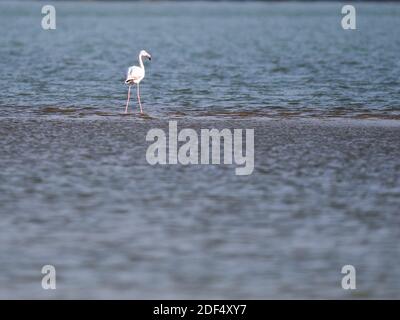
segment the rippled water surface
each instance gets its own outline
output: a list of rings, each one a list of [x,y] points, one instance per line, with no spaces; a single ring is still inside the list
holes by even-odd
[[[345,31],[340,27],[341,4],[281,3],[88,3],[56,2],[57,30],[41,30],[41,2],[0,2],[0,298],[400,298],[399,248],[400,168],[400,37],[400,4],[357,4],[357,31]],[[251,176],[235,176],[234,166],[215,165],[184,166],[180,165],[150,166],[146,161],[146,133],[153,128],[168,130],[168,120],[178,120],[178,128],[255,129],[255,170]],[[134,114],[123,115],[127,87],[123,84],[126,68],[137,63],[137,53],[144,47],[154,58],[146,64],[146,77],[142,83],[142,99],[146,115],[139,116],[133,99]],[[357,291],[341,290],[341,267],[348,263],[357,268]],[[44,291],[41,287],[41,269],[47,263],[57,268],[57,291]]]
[[[341,27],[341,4],[269,3],[130,3],[57,3],[57,28],[54,32],[41,30],[41,3],[1,3],[0,67],[1,71],[0,85],[2,89],[0,103],[2,113],[21,107],[28,111],[45,106],[56,107],[89,107],[98,110],[115,112],[123,108],[126,91],[123,81],[127,67],[137,63],[137,54],[143,47],[153,55],[153,61],[147,64],[147,77],[143,83],[143,97],[147,112],[160,113],[173,111],[196,112],[200,110],[262,110],[271,112],[296,111],[308,114],[332,113],[343,114],[363,112],[399,115],[400,39],[396,31],[400,29],[400,6],[396,4],[357,4],[357,31],[344,31]]]

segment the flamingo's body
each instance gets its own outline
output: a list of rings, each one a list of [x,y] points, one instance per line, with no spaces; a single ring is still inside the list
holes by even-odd
[[[136,84],[137,88],[137,95],[138,101],[140,108],[141,113],[143,113],[140,98],[140,94],[139,85],[142,79],[144,78],[145,74],[145,70],[143,62],[143,57],[147,58],[151,61],[151,55],[144,50],[141,50],[139,54],[139,65],[141,66],[133,66],[129,67],[127,74],[127,76],[125,82],[129,86],[128,91],[128,95],[125,112],[127,114],[130,97],[130,91],[131,85]]]

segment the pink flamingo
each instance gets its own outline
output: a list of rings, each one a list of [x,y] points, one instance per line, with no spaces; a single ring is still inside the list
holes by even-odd
[[[130,99],[130,91],[132,83],[137,85],[137,95],[138,101],[140,108],[140,112],[143,113],[142,107],[140,99],[140,92],[139,85],[141,81],[145,76],[145,70],[143,62],[143,57],[147,58],[151,61],[151,55],[144,50],[141,50],[139,54],[139,67],[137,66],[133,66],[129,67],[127,74],[127,77],[124,83],[129,85],[128,92],[128,96],[126,105],[125,114],[127,113]]]

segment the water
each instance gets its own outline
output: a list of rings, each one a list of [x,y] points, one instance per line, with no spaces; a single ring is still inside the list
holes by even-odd
[[[400,4],[357,4],[357,31],[343,31],[340,25],[340,4],[282,3],[57,3],[57,30],[48,32],[41,29],[41,2],[0,2],[0,151],[0,297],[5,298],[356,298],[400,297],[399,251],[400,163],[399,48]],[[149,166],[144,157],[148,144],[144,137],[150,128],[166,128],[171,119],[178,120],[178,128],[254,128],[256,169],[251,176],[235,176],[233,166]],[[127,88],[123,84],[126,68],[137,63],[136,55],[143,47],[154,57],[146,66],[146,77],[142,83],[142,100],[146,116],[138,116],[134,98],[135,115],[123,116]],[[41,290],[41,266],[52,263],[57,269],[57,291]],[[357,269],[357,291],[341,290],[341,266],[352,263]]]
[[[154,114],[181,111],[191,114],[206,110],[278,112],[282,111],[301,112],[305,115],[371,113],[399,115],[400,41],[396,31],[400,26],[400,6],[396,4],[357,4],[357,31],[344,31],[341,27],[341,3],[308,4],[300,3],[218,3],[57,3],[57,31],[45,31],[41,29],[41,3],[1,3],[1,32],[0,66],[2,73],[0,84],[2,91],[0,102],[2,114],[12,112],[18,107],[27,112],[46,106],[88,108],[92,111],[118,112],[123,109],[126,88],[123,83],[127,67],[137,63],[137,54],[143,47],[153,55],[153,62],[146,64],[147,78],[142,82],[143,99],[147,106],[146,110]]]

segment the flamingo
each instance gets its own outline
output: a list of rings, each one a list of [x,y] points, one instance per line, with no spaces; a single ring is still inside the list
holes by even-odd
[[[143,113],[142,107],[140,99],[140,92],[139,85],[142,79],[144,78],[145,74],[145,70],[143,62],[143,58],[147,58],[151,61],[151,55],[147,52],[145,50],[141,50],[138,57],[139,63],[140,66],[133,66],[129,67],[127,74],[127,77],[124,84],[128,84],[128,96],[126,105],[125,114],[127,114],[130,97],[130,91],[132,83],[137,85],[137,95],[138,101],[140,108],[140,112]]]

